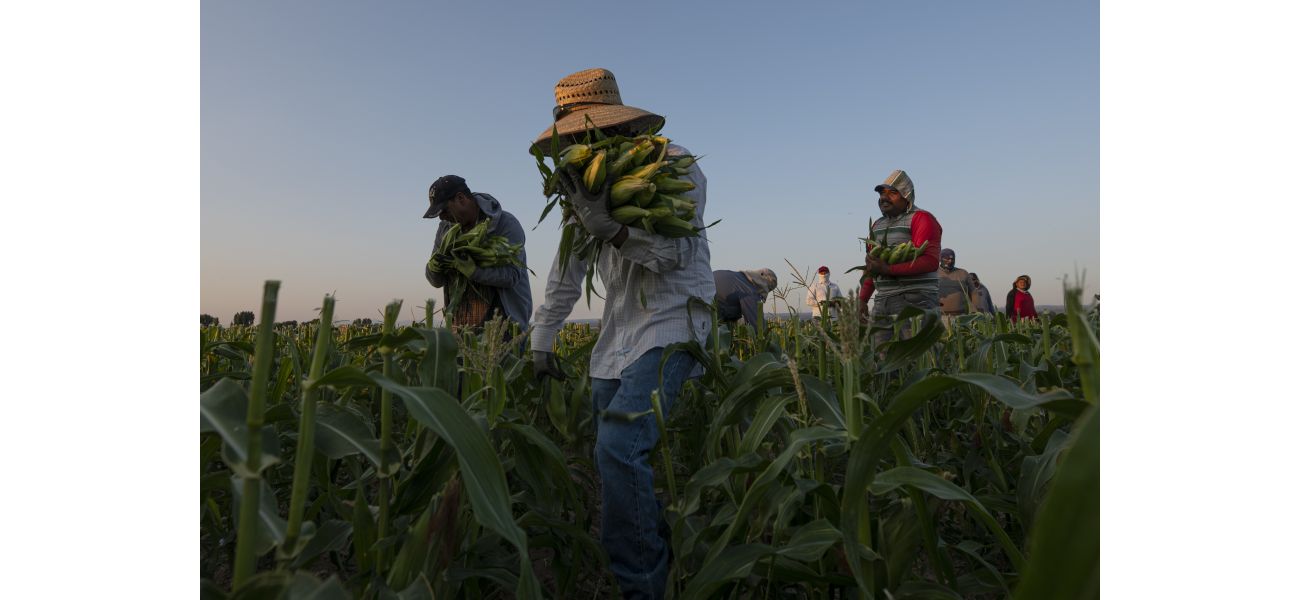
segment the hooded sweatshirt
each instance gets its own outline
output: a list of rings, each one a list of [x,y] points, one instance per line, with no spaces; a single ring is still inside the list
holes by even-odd
[[[938,271],[938,290],[940,309],[944,314],[963,314],[968,312],[969,301],[975,289],[974,283],[965,269],[957,268],[955,262],[955,252],[945,249],[941,254],[941,259],[944,253],[950,254],[954,260],[953,268],[945,269],[940,261],[940,267]]]
[[[904,172],[898,171],[891,175],[889,184],[901,192],[908,203],[907,211],[895,217],[882,217],[871,225],[870,239],[892,246],[909,240],[917,247],[928,241],[927,249],[915,260],[887,266],[886,272],[864,280],[859,291],[859,299],[863,306],[877,290],[881,299],[909,292],[918,292],[934,296],[938,296],[938,271],[942,229],[936,218],[927,211],[916,208],[914,188],[910,179]]]
[[[532,298],[527,268],[508,266],[498,267],[480,267],[472,274],[471,281],[496,291],[498,300],[507,318],[519,324],[522,329],[527,329],[532,310]],[[492,219],[487,235],[500,235],[506,237],[511,244],[525,244],[525,230],[512,214],[504,210],[495,198],[485,193],[472,193],[474,198],[484,218]],[[432,272],[426,265],[425,277],[433,287],[442,287],[447,284],[445,275]],[[434,249],[438,248],[446,231],[452,224],[447,221],[440,221],[435,238]],[[519,260],[527,265],[526,251],[521,247]]]

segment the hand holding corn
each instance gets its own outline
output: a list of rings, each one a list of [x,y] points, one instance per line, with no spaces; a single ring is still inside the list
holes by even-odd
[[[556,173],[560,189],[564,191],[570,206],[584,228],[596,238],[606,242],[617,236],[624,226],[611,216],[609,206],[610,187],[604,184],[593,189],[576,179],[564,168]]]
[[[869,238],[858,238],[871,247],[865,257],[866,261],[865,265],[849,269],[846,273],[856,270],[863,270],[869,273],[878,273],[884,271],[882,266],[914,261],[922,255],[928,245],[928,239],[920,246],[914,246],[910,240],[891,246],[887,246]]]
[[[511,244],[505,236],[496,235],[488,237],[487,232],[491,226],[491,219],[484,219],[467,231],[462,232],[459,223],[454,223],[446,230],[438,247],[429,260],[428,267],[431,271],[438,273],[459,273],[468,276],[475,268],[509,266],[525,267],[518,257],[523,244]]]
[[[559,202],[564,209],[578,212],[581,205],[574,201],[591,193],[608,194],[608,213],[616,223],[637,228],[666,237],[684,237],[697,236],[699,230],[690,223],[696,215],[696,207],[693,200],[679,194],[695,189],[695,185],[684,177],[696,159],[693,155],[669,159],[665,156],[669,139],[659,135],[646,134],[630,138],[622,136],[602,137],[591,143],[574,144],[565,148],[554,158],[556,166],[554,170],[547,168],[540,152],[535,155],[544,180],[544,194],[560,194]],[[608,239],[605,229],[598,234],[587,226],[587,231],[599,239]],[[580,214],[580,219],[586,224],[588,215]]]

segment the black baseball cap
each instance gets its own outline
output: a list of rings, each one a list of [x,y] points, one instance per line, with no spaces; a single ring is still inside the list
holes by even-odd
[[[433,182],[429,189],[428,196],[430,205],[423,218],[436,218],[442,211],[447,203],[459,193],[472,194],[463,177],[455,175],[444,175]]]

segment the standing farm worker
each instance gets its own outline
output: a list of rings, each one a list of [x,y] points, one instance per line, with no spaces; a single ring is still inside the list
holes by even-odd
[[[687,377],[701,375],[702,367],[685,352],[673,353],[660,370],[664,347],[689,340],[704,343],[713,324],[702,305],[687,311],[693,298],[706,304],[715,292],[705,231],[694,237],[669,238],[619,224],[610,216],[610,181],[593,192],[562,168],[559,183],[582,227],[605,244],[595,266],[606,292],[599,334],[590,357],[592,398],[596,427],[595,461],[601,482],[601,541],[625,598],[663,598],[669,566],[669,542],[654,487],[654,476],[649,456],[660,434],[653,416],[627,420],[613,415],[651,411],[651,392],[657,390],[666,419]],[[536,139],[533,147],[548,147],[554,131],[569,141],[581,138],[590,123],[607,135],[636,135],[663,124],[664,117],[623,104],[613,73],[604,69],[591,69],[565,76],[555,87],[554,121]],[[564,379],[553,353],[554,339],[582,293],[586,262],[574,256],[565,267],[557,254],[548,277],[544,301],[535,314],[531,341],[535,375]],[[695,188],[682,194],[696,203],[695,228],[704,226],[706,178],[696,163],[683,175]],[[685,148],[669,143],[667,156],[687,156]]]
[[[908,305],[927,310],[938,308],[938,269],[942,229],[936,218],[927,211],[916,208],[914,184],[903,170],[895,170],[873,190],[879,194],[878,202],[883,218],[873,222],[869,236],[872,240],[890,246],[909,241],[916,247],[924,246],[925,250],[915,260],[891,265],[878,258],[866,256],[865,272],[870,278],[864,278],[859,292],[860,310],[866,311],[867,302],[875,292],[877,297],[870,315],[873,320],[892,318]],[[877,341],[886,341],[888,337],[880,337]]]
[[[940,254],[940,268],[938,272],[938,287],[939,303],[945,324],[950,324],[953,317],[969,312],[973,306],[973,292],[975,285],[967,271],[963,269],[955,267],[955,250],[944,248]]]
[[[771,269],[763,268],[755,270],[734,271],[724,270],[713,271],[713,279],[716,290],[714,303],[718,310],[718,316],[724,323],[733,324],[743,317],[747,324],[757,329],[761,311],[760,305],[766,297],[778,284],[776,275]]]
[[[1037,314],[1032,296],[1029,292],[1031,284],[1031,278],[1027,275],[1021,275],[1014,281],[1014,288],[1008,296],[1007,312],[1012,322],[1028,318],[1036,318]]]
[[[477,327],[501,314],[526,331],[532,310],[531,289],[526,266],[511,265],[491,267],[479,267],[471,260],[436,254],[437,249],[441,248],[444,236],[453,224],[459,224],[459,231],[467,231],[485,219],[490,219],[486,236],[504,236],[510,244],[519,245],[519,265],[527,265],[524,249],[525,233],[517,219],[502,208],[498,200],[488,194],[471,192],[464,179],[456,175],[446,175],[435,180],[428,190],[429,206],[423,218],[440,218],[434,242],[435,254],[425,269],[425,276],[432,286],[444,289],[444,307],[449,299],[447,288],[452,278],[462,277],[468,280],[467,288],[453,314],[447,315],[447,324],[459,327]]]
[[[991,300],[991,294],[987,287],[981,283],[977,274],[972,272],[970,276],[974,286],[972,293],[972,298],[974,302],[974,307],[977,312],[989,314],[994,314],[996,310]]]
[[[806,299],[806,305],[810,307],[813,318],[821,317],[823,303],[828,303],[834,298],[843,297],[839,287],[829,280],[829,267],[822,265],[817,272],[817,277],[812,286],[809,287]],[[837,309],[829,305],[826,305],[832,316],[837,315]]]

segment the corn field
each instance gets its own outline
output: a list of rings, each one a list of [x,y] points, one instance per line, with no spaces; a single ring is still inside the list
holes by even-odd
[[[201,421],[200,564],[203,598],[586,598],[619,597],[598,539],[599,490],[592,458],[595,418],[654,419],[665,432],[651,457],[671,534],[670,598],[1093,598],[1099,595],[1099,315],[1083,310],[1078,289],[1066,289],[1067,313],[1011,324],[1003,315],[964,315],[946,327],[936,314],[909,309],[883,328],[910,326],[909,338],[876,344],[871,327],[854,319],[772,320],[752,328],[714,325],[709,341],[668,347],[667,352],[687,352],[704,366],[704,375],[687,382],[671,414],[592,414],[587,364],[597,331],[593,326],[567,325],[556,345],[567,381],[535,380],[525,334],[493,321],[479,334],[436,328],[431,304],[423,322],[397,327],[400,301],[387,306],[382,326],[331,328],[335,299],[324,298],[319,323],[277,328],[273,323],[278,282],[268,282],[257,326],[203,327],[200,358]],[[695,301],[692,314],[708,319],[712,306]]]

